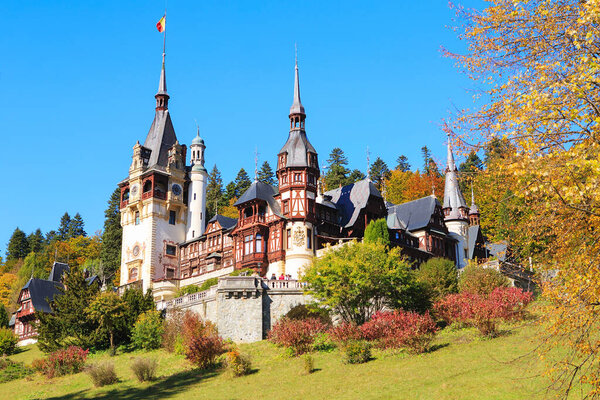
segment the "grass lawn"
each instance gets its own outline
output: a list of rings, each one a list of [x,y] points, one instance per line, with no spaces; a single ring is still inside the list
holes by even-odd
[[[84,373],[49,380],[39,375],[11,382],[0,384],[0,399],[77,399],[81,398],[108,399],[291,399],[539,399],[547,397],[545,390],[548,383],[538,375],[539,368],[534,355],[527,355],[535,347],[536,326],[526,324],[514,327],[503,336],[493,339],[480,339],[474,329],[443,330],[435,341],[437,350],[421,355],[375,351],[373,360],[363,365],[344,365],[338,351],[314,354],[316,372],[309,375],[302,375],[302,360],[298,358],[283,358],[283,351],[266,341],[241,346],[242,350],[251,356],[255,372],[245,377],[233,378],[221,371],[205,372],[194,369],[183,357],[167,353],[162,350],[147,353],[137,352],[120,354],[112,358],[105,354],[90,355],[88,364],[111,358],[121,382],[101,388],[94,388],[89,376]],[[131,360],[141,355],[159,360],[159,379],[151,383],[139,384],[129,368]],[[27,363],[42,355],[35,345],[9,358]]]

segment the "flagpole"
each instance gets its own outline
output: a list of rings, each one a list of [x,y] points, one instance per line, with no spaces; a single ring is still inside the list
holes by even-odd
[[[165,27],[163,31],[164,35],[163,42],[163,61],[166,51],[166,17],[167,13],[166,6],[166,1],[165,4]]]

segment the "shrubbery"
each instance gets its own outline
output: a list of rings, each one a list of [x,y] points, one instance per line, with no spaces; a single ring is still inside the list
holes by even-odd
[[[419,268],[416,272],[416,278],[426,292],[432,303],[434,303],[447,295],[458,291],[458,273],[455,265],[453,261],[443,258],[433,258],[421,264]]]
[[[309,354],[305,354],[302,356],[303,362],[303,369],[305,374],[310,374],[315,371],[314,370],[314,358]]]
[[[207,280],[203,282],[201,286],[199,287],[199,291],[202,291],[210,289],[213,286],[217,285],[218,283],[219,278],[218,277],[214,277],[214,278],[207,279]]]
[[[233,349],[226,353],[225,359],[228,368],[231,372],[233,376],[237,377],[246,375],[250,373],[251,369],[251,363],[250,359],[247,355],[241,354],[238,349]]]
[[[162,337],[162,345],[165,350],[179,354],[184,354],[183,341],[183,326],[185,313],[176,308],[174,309],[168,310],[167,315],[165,319],[164,330]]]
[[[363,339],[363,333],[360,327],[353,323],[349,323],[343,322],[334,327],[329,330],[328,334],[332,340],[339,344],[343,344],[350,341],[361,340]]]
[[[282,318],[273,326],[268,336],[269,340],[276,344],[290,348],[294,355],[299,355],[310,351],[314,340],[317,334],[326,332],[329,328],[329,325],[324,323],[319,319],[315,318],[310,318],[302,320],[294,320],[286,318]]]
[[[384,348],[405,348],[414,353],[421,353],[427,350],[437,331],[437,327],[429,313],[421,314],[399,310],[392,312],[379,312],[375,314],[371,320],[361,326],[361,330],[365,339],[376,342],[379,347]]]
[[[23,378],[35,372],[33,369],[26,366],[21,362],[15,362],[7,358],[0,358],[0,383],[8,382],[14,380]]]
[[[132,362],[131,367],[132,370],[137,379],[141,382],[154,380],[156,375],[156,371],[158,364],[155,359],[151,359],[139,357]]]
[[[331,325],[332,321],[328,310],[322,308],[315,305],[309,305],[299,304],[290,309],[284,317],[294,320],[301,320],[311,318],[315,318],[319,319],[326,324]]]
[[[523,291],[522,289],[511,287],[512,288],[497,287],[487,296],[480,294],[476,294],[465,292],[458,294],[449,295],[437,303],[434,308],[437,315],[448,323],[459,322],[474,326],[480,331],[482,335],[492,337],[497,335],[497,322],[504,321],[517,320],[523,317],[525,308],[533,299],[532,293]]]
[[[151,310],[140,315],[134,326],[132,333],[132,341],[135,347],[139,349],[147,349],[145,350],[157,349],[161,346],[162,338],[165,331],[164,322],[159,311]]]
[[[511,284],[508,279],[498,271],[492,268],[485,268],[481,266],[469,264],[462,272],[459,277],[458,284],[459,292],[475,294],[487,296],[495,289],[498,287],[507,287]]]
[[[10,355],[14,353],[16,349],[18,341],[18,338],[11,329],[7,328],[0,328],[0,355]]]
[[[187,311],[183,319],[183,338],[186,358],[201,368],[206,368],[214,365],[217,357],[226,351],[224,340],[217,334],[217,329],[211,322],[202,320],[196,313]]]
[[[343,354],[343,359],[344,363],[351,364],[365,363],[371,359],[371,345],[369,342],[362,340],[352,340],[347,342],[342,346]]]
[[[87,369],[87,372],[90,376],[95,386],[99,387],[112,384],[117,382],[118,378],[115,371],[113,362],[102,362],[104,363],[95,364],[91,366]]]
[[[51,378],[64,375],[77,373],[83,370],[89,351],[76,346],[71,346],[66,349],[58,350],[49,354],[46,359],[38,359],[33,362],[32,366],[35,370],[44,374],[49,378]]]
[[[322,352],[328,352],[334,350],[337,346],[335,342],[331,339],[329,333],[318,333],[314,338],[312,348],[312,350]]]
[[[175,297],[179,297],[198,292],[202,290],[199,286],[195,285],[189,285],[178,289],[178,290]]]

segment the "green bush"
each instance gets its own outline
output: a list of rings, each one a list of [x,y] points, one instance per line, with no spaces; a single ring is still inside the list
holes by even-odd
[[[11,329],[5,328],[0,328],[0,354],[5,355],[9,355],[13,354],[16,350],[17,345],[18,341],[18,338]]]
[[[228,368],[231,372],[233,376],[237,377],[246,375],[250,373],[251,369],[251,362],[249,357],[240,353],[240,350],[234,349],[226,353],[226,363]]]
[[[155,359],[151,359],[139,357],[132,362],[131,368],[139,382],[151,381],[155,379],[156,375],[156,371],[158,364]]]
[[[314,359],[310,354],[306,354],[302,356],[303,362],[303,370],[306,375],[310,374],[315,371],[314,370]]]
[[[416,278],[418,282],[422,284],[423,288],[427,293],[432,303],[436,302],[445,296],[452,293],[457,293],[458,289],[458,272],[454,263],[450,260],[443,258],[432,258],[422,264],[416,272]]]
[[[245,273],[248,277],[249,276],[253,275],[255,271],[253,269],[249,268],[243,268],[245,269],[237,270],[233,271],[230,275],[231,276],[239,276]]]
[[[364,232],[364,241],[368,243],[375,243],[379,242],[387,246],[390,244],[389,233],[386,219],[381,218],[383,219],[371,220],[367,226]]]
[[[3,304],[0,304],[0,328],[8,328],[9,323],[10,319],[10,316],[5,307]]]
[[[115,371],[113,362],[98,363],[100,364],[91,365],[87,370],[88,376],[89,374],[95,386],[99,387],[112,384],[117,382],[118,378]]]
[[[497,287],[510,287],[510,281],[498,271],[492,268],[485,268],[481,266],[473,264],[469,264],[462,272],[459,277],[458,284],[459,292],[487,296]]]
[[[210,289],[213,286],[218,284],[218,279],[220,278],[215,277],[213,278],[207,279],[207,280],[203,282],[203,284],[199,287],[199,291],[202,291]]]
[[[161,346],[162,336],[165,330],[164,323],[159,311],[154,310],[148,311],[140,315],[134,326],[132,334],[132,341],[135,347],[139,349],[147,349],[145,350],[157,349]]]
[[[350,364],[354,364],[365,363],[371,359],[371,344],[363,340],[353,340],[345,343],[343,347],[343,359],[344,363]]]
[[[316,318],[320,320],[324,323],[330,325],[333,323],[329,314],[329,311],[316,305],[309,305],[299,304],[290,309],[284,317],[286,317],[292,320],[302,320],[312,318]]]
[[[330,337],[327,333],[320,333],[315,336],[312,347],[314,351],[324,352],[328,352],[332,351],[337,347],[334,341]]]
[[[0,358],[0,383],[3,383],[18,379],[21,379],[25,377],[34,373],[33,369],[24,365],[24,363],[20,362],[15,362],[9,359],[5,358]]]
[[[195,285],[189,285],[179,289],[176,294],[176,297],[181,297],[190,294],[198,292],[202,290],[199,286]]]

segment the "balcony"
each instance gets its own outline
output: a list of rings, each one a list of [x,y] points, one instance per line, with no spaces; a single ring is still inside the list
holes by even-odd
[[[34,314],[35,310],[33,307],[31,307],[27,309],[23,309],[17,312],[16,318],[20,318]]]
[[[166,200],[167,196],[166,192],[160,191],[155,189],[154,191],[150,191],[142,193],[142,200],[144,200],[153,197],[159,199]]]
[[[242,218],[241,225],[247,225],[257,223],[265,223],[266,219],[264,214],[257,214],[259,215],[254,215],[246,218]]]

